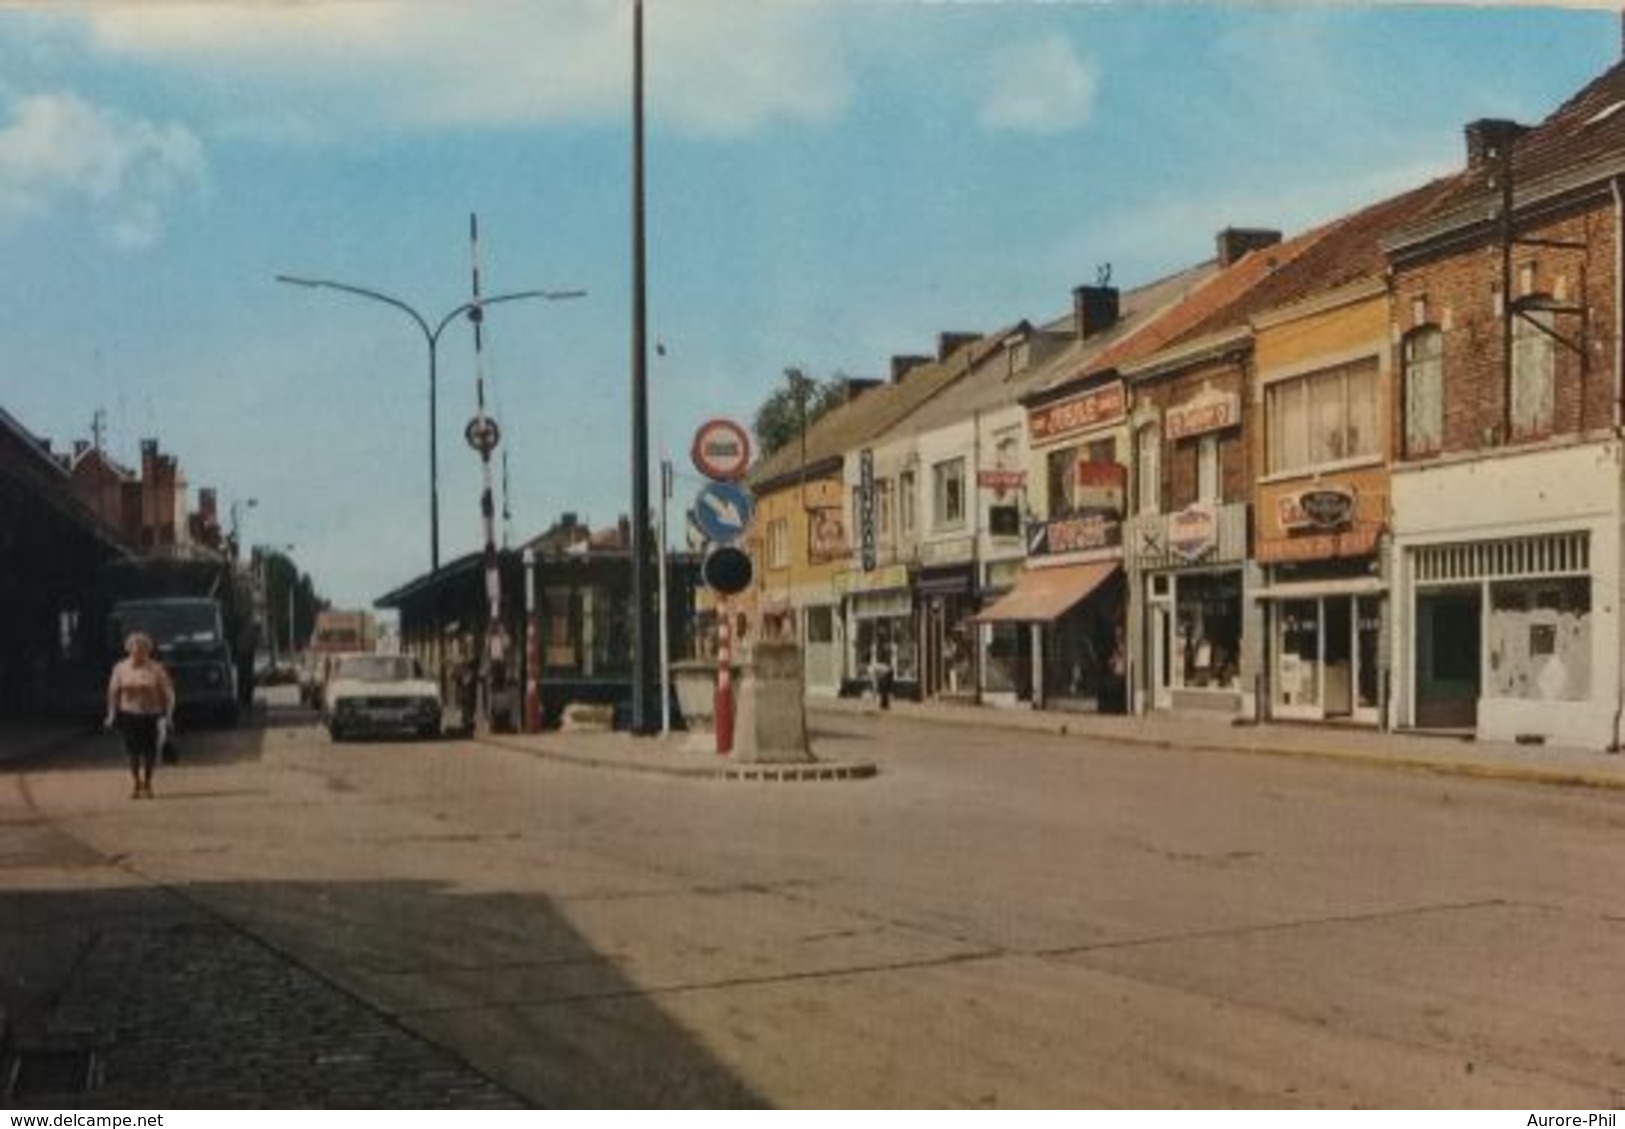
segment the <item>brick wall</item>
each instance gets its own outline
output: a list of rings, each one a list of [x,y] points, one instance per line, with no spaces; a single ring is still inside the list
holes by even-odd
[[[1137,423],[1146,422],[1142,414],[1154,411],[1159,422],[1169,408],[1185,404],[1205,391],[1237,395],[1242,401],[1243,425],[1218,431],[1222,502],[1246,501],[1251,491],[1245,434],[1251,424],[1245,394],[1247,379],[1244,362],[1231,360],[1204,363],[1135,385],[1133,394]],[[1159,493],[1162,512],[1174,512],[1197,500],[1198,480],[1198,454],[1202,436],[1193,436],[1170,442],[1164,439],[1161,452],[1162,485]],[[1127,452],[1130,460],[1138,456],[1132,443]]]
[[[1495,301],[1501,278],[1500,247],[1492,240],[1474,248],[1404,263],[1396,268],[1394,285],[1396,337],[1427,324],[1443,330],[1445,404],[1442,455],[1496,446],[1505,408],[1501,318]],[[1520,230],[1520,237],[1583,243],[1585,250],[1516,246],[1513,253],[1513,296],[1532,291],[1552,296],[1562,305],[1586,307],[1586,318],[1558,315],[1555,328],[1562,337],[1582,342],[1584,354],[1556,345],[1554,435],[1572,435],[1611,426],[1613,418],[1613,346],[1617,314],[1613,215],[1606,201],[1600,200],[1588,207]],[[1402,385],[1393,416],[1394,451],[1405,452]],[[1395,370],[1403,380],[1403,353],[1396,351]]]

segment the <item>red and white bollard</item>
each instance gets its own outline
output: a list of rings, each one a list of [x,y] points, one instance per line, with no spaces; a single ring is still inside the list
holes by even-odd
[[[714,713],[718,755],[726,756],[731,752],[733,745],[733,696],[731,680],[730,626],[726,604],[719,602],[718,611],[717,642],[718,671],[714,703]]]
[[[535,557],[533,549],[527,546],[522,555],[526,584],[526,682],[524,704],[524,732],[532,734],[542,732],[542,717],[539,680],[541,659],[540,628],[536,602],[535,569]]]

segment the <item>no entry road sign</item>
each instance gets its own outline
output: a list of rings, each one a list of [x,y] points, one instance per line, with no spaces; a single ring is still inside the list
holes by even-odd
[[[748,468],[751,455],[751,448],[748,434],[743,427],[734,421],[718,418],[702,424],[696,433],[691,452],[692,463],[700,473],[715,481],[733,481],[743,476]]]

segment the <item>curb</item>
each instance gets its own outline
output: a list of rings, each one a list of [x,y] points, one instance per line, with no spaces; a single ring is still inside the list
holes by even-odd
[[[594,757],[547,747],[526,744],[496,736],[485,735],[473,738],[480,744],[581,767],[605,770],[704,780],[804,782],[867,779],[878,776],[878,767],[874,762],[860,761],[818,762],[798,764],[750,763],[723,763],[713,766],[671,764],[667,765]]]
[[[1076,738],[1171,751],[1273,756],[1288,759],[1318,760],[1369,768],[1411,771],[1489,781],[1528,783],[1557,787],[1584,788],[1608,791],[1625,791],[1625,777],[1589,773],[1580,770],[1428,758],[1410,755],[1378,756],[1346,750],[1206,742],[1186,743],[1171,738],[1094,732],[1069,727],[1064,723],[1033,725],[1001,724],[997,719],[974,714],[962,718],[922,712],[896,712],[891,717],[949,727],[974,726],[981,729],[1013,734],[1029,733]],[[881,717],[873,711],[808,705],[810,711],[826,716]]]

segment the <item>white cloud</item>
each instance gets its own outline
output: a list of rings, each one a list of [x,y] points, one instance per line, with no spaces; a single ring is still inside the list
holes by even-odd
[[[205,173],[204,149],[196,137],[180,124],[151,122],[93,104],[71,93],[46,93],[22,97],[11,106],[10,120],[0,127],[0,223],[48,212],[54,205],[75,203],[89,205],[103,236],[121,248],[138,249],[152,245],[162,236],[164,208],[177,193],[202,186]]]
[[[193,3],[116,4],[75,9],[62,18],[81,22],[93,47],[105,56],[166,65],[210,82],[228,116],[224,126],[239,134],[251,130],[277,139],[327,137],[373,128],[494,127],[613,119],[627,112],[630,81],[630,8],[619,0],[487,0],[474,4],[356,0],[340,3],[209,5]],[[688,0],[646,5],[645,33],[649,112],[654,119],[697,134],[732,136],[774,121],[823,121],[846,105],[849,82],[829,19],[812,4],[759,4],[741,0]]]
[[[1092,113],[1098,80],[1093,70],[1078,55],[1072,43],[1062,35],[1050,35],[1026,43],[1008,46],[994,53],[989,63],[988,86],[979,117],[984,126],[1033,133],[1062,133],[1082,126]]]

